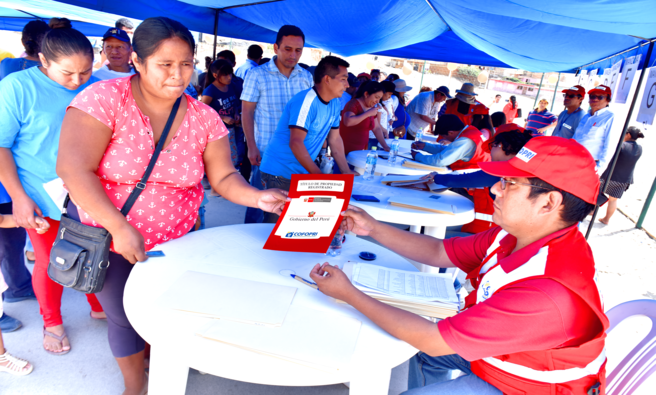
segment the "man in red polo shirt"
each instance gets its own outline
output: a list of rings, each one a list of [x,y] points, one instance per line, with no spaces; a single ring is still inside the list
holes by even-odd
[[[507,161],[482,163],[481,170],[503,178],[491,190],[496,196],[493,218],[499,227],[468,237],[443,240],[403,231],[376,221],[361,209],[351,208],[345,212],[344,228],[363,236],[371,236],[384,246],[407,258],[436,267],[457,267],[466,272],[475,290],[465,300],[465,310],[436,324],[416,315],[378,302],[354,288],[341,270],[326,263],[315,266],[311,274],[322,292],[350,304],[392,335],[416,347],[420,351],[411,361],[407,394],[605,394],[605,330],[609,327],[595,280],[595,270],[592,252],[576,225],[591,211],[598,195],[599,183],[593,158],[586,149],[575,141],[557,137],[538,137],[529,141],[516,157]],[[450,369],[461,370],[465,375],[450,381]]]

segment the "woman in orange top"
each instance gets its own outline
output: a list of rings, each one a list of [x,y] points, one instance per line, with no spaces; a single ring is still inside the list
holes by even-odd
[[[517,114],[519,110],[515,95],[510,97],[510,102],[505,106],[503,111],[506,116],[507,122],[508,123],[513,123],[515,118],[517,117]]]

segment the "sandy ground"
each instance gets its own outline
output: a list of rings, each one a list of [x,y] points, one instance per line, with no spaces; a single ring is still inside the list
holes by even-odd
[[[62,308],[66,329],[70,337],[73,349],[69,354],[59,357],[46,354],[41,347],[41,322],[36,301],[27,301],[4,305],[6,313],[19,319],[25,324],[20,330],[3,335],[6,346],[13,354],[29,360],[34,364],[35,370],[30,376],[18,377],[0,374],[0,395],[114,395],[121,394],[124,388],[120,372],[109,350],[105,322],[93,320],[89,317],[89,308],[82,293],[66,289],[63,297]],[[656,276],[656,241],[648,237],[644,231],[633,228],[633,223],[618,212],[609,226],[595,225],[590,243],[594,252],[599,272],[599,282],[607,310],[623,302],[636,299],[656,299],[656,286],[653,281]],[[235,381],[203,374],[191,369],[186,393],[202,395],[217,394],[298,394],[347,395],[349,390],[343,385],[313,387],[272,387]],[[644,317],[628,320],[610,335],[608,344],[609,372],[619,362],[622,357],[650,328],[650,324]],[[244,208],[228,202],[221,198],[210,198],[207,219],[208,227],[243,223]],[[399,394],[407,388],[407,362],[393,370],[389,394]],[[656,387],[656,378],[646,382],[636,394],[653,394]],[[175,339],[171,338],[171,347],[176,347]]]

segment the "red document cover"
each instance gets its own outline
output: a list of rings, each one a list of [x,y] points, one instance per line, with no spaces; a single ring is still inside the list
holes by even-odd
[[[271,250],[319,253],[326,253],[342,221],[341,212],[347,209],[352,192],[354,175],[292,174],[289,196],[292,200],[286,204],[283,212],[263,248]]]

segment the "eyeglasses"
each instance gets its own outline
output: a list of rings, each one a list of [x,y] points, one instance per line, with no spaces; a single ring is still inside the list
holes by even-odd
[[[563,94],[564,99],[565,98],[569,98],[570,99],[578,97],[580,98],[581,96],[577,94]]]
[[[602,95],[589,95],[589,99],[592,100],[602,100],[606,98],[606,96]]]
[[[537,188],[548,190],[552,189],[548,188],[531,184],[524,183],[520,183],[515,181],[504,179],[506,178],[501,178],[500,182],[501,184],[501,190],[505,190],[507,184],[518,185],[522,185]]]

